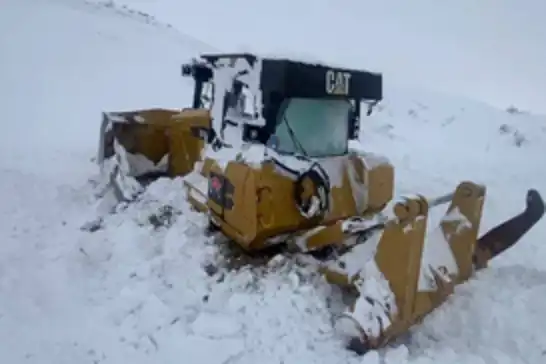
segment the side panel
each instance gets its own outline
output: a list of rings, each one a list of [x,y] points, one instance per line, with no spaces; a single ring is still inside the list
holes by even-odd
[[[365,214],[369,209],[369,200],[376,204],[372,208],[381,207],[389,201],[392,195],[392,166],[388,164],[366,165],[360,157],[352,155],[333,159],[320,161],[321,166],[329,176],[330,184],[329,211],[321,222],[314,219],[309,220],[302,216],[295,202],[294,195],[294,177],[282,172],[272,163],[265,164],[259,172],[258,193],[258,237],[263,240],[281,234],[292,233],[311,228],[319,224],[328,225],[352,216]],[[370,191],[379,195],[369,197]],[[332,240],[331,244],[338,243]],[[374,186],[369,186],[370,182]]]
[[[344,168],[340,170],[341,178],[341,184],[337,186],[332,186],[330,191],[331,199],[331,204],[329,213],[325,216],[325,222],[335,221],[349,216],[353,216],[358,214],[354,193],[348,172],[349,165],[350,161],[346,160],[344,163]]]
[[[306,220],[300,213],[296,205],[294,198],[294,180],[290,177],[279,173],[273,163],[266,163],[259,172],[258,183],[258,206],[257,210],[258,236],[259,240],[264,240],[279,234],[295,231],[306,224]]]
[[[370,179],[374,184],[374,190],[381,195],[372,201],[383,204],[387,203],[391,193],[386,187],[391,186],[392,173],[385,173],[393,170],[389,164],[382,170],[382,165],[366,166],[357,156],[355,161],[350,156],[320,162],[325,172],[329,175],[330,183],[329,210],[323,219],[304,217],[298,208],[295,197],[295,175],[272,162],[265,163],[259,168],[231,161],[224,171],[213,163],[211,171],[208,206],[220,224],[225,223],[225,233],[242,244],[249,250],[259,250],[269,245],[269,239],[288,234],[300,233],[305,230],[321,225],[331,225],[341,220],[352,216],[365,214],[368,209],[368,184]],[[339,243],[337,234],[328,234],[328,238],[313,246],[321,246]],[[303,189],[303,195],[312,192],[313,187]]]
[[[354,169],[353,185],[352,187],[359,212],[362,208],[376,211],[381,209],[393,198],[394,186],[394,168],[387,159],[373,154],[358,151],[354,154],[350,155],[350,160]],[[358,200],[364,199],[364,207]]]
[[[216,165],[212,164],[208,173],[208,182],[207,205],[212,218],[221,228],[228,237],[234,240],[245,249],[252,249],[251,244],[255,241],[257,226],[257,199],[255,177],[254,170],[245,164],[236,162],[230,162],[223,171]]]
[[[225,189],[224,219],[227,224],[235,229],[240,236],[240,242],[247,248],[249,248],[250,243],[254,241],[257,233],[257,200],[255,170],[242,163],[232,162],[227,167],[224,174],[226,178],[227,182]]]

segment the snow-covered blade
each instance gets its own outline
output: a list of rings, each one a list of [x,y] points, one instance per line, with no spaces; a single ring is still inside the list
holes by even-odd
[[[195,163],[199,160],[203,143],[203,137],[199,133],[203,128],[195,128],[199,124],[208,125],[208,117],[206,113],[188,110],[145,109],[132,111],[103,113],[100,130],[97,160],[100,167],[103,183],[106,187],[112,189],[118,201],[131,201],[140,193],[148,182],[160,176],[166,176],[185,175],[193,170]]]
[[[133,177],[141,177],[150,173],[163,173],[167,172],[168,150],[168,136],[167,131],[172,122],[172,118],[180,112],[175,110],[152,109],[148,110],[139,110],[123,112],[103,112],[99,132],[99,139],[97,160],[102,169],[108,160],[116,158],[124,174]]]

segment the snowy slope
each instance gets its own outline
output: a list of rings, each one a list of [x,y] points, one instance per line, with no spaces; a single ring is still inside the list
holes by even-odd
[[[0,44],[2,63],[0,70],[0,100],[4,116],[0,160],[2,196],[0,230],[0,358],[7,363],[279,363],[523,363],[542,363],[545,357],[546,339],[541,322],[545,322],[546,274],[542,266],[546,253],[542,242],[546,234],[544,222],[535,228],[521,243],[468,285],[459,288],[457,295],[396,348],[358,358],[343,349],[331,332],[330,316],[338,307],[329,307],[328,296],[336,292],[301,267],[267,267],[260,280],[249,272],[209,278],[202,267],[214,259],[217,249],[203,234],[204,217],[189,211],[178,181],[157,181],[140,201],[107,218],[103,229],[90,233],[79,228],[96,217],[95,189],[89,180],[98,172],[91,159],[95,154],[100,111],[154,106],[181,107],[189,103],[189,85],[179,77],[179,64],[199,51],[211,51],[210,46],[134,12],[72,0],[4,0],[0,14]],[[391,90],[380,111],[366,121],[361,142],[366,149],[386,154],[397,166],[398,193],[419,192],[434,195],[452,189],[461,178],[480,180],[489,186],[483,230],[521,210],[526,189],[534,186],[546,194],[546,176],[540,167],[546,165],[542,144],[546,138],[546,120],[523,114],[512,115],[469,101],[405,90]],[[149,219],[165,205],[174,206],[174,220],[169,228],[154,228]]]

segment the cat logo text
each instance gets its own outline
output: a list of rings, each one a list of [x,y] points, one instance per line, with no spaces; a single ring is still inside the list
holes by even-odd
[[[351,74],[348,72],[337,71],[331,70],[326,71],[326,93],[332,95],[349,95],[349,89]]]

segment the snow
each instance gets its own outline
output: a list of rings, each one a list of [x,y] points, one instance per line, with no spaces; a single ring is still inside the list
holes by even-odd
[[[435,283],[433,273],[442,274],[442,277],[449,280],[449,275],[454,274],[454,275],[458,274],[458,267],[453,253],[450,247],[447,239],[444,235],[442,229],[439,225],[433,231],[428,234],[424,245],[421,263],[421,268],[418,285],[418,289],[421,291],[435,291],[437,287]],[[446,272],[443,275],[440,267],[445,267]]]
[[[365,338],[375,339],[379,338],[382,333],[390,327],[392,323],[391,318],[397,314],[398,309],[396,305],[395,297],[389,286],[389,284],[377,266],[374,260],[369,258],[361,263],[361,267],[356,280],[355,284],[360,294],[355,303],[352,309],[347,311],[337,319],[334,326],[337,333],[345,340],[356,337],[361,337],[363,332]]]
[[[348,252],[340,256],[335,262],[330,263],[328,268],[339,273],[347,275],[349,279],[354,279],[358,277],[360,273],[366,270],[366,264],[373,260],[379,242],[382,236],[382,231],[378,231],[369,238],[369,244],[361,244],[354,247]],[[339,268],[343,266],[343,269]]]
[[[190,103],[191,84],[179,76],[180,64],[200,52],[210,52],[212,48],[200,41],[197,27],[191,35],[166,26],[146,15],[125,9],[73,0],[4,0],[0,16],[0,47],[3,61],[0,70],[0,100],[4,118],[0,146],[1,194],[0,216],[0,356],[5,363],[209,363],[213,364],[278,363],[543,363],[546,353],[546,336],[540,323],[545,321],[545,225],[542,221],[517,245],[466,285],[456,287],[456,295],[392,348],[358,357],[345,350],[332,328],[332,315],[343,311],[337,288],[328,286],[308,265],[283,260],[262,268],[245,268],[235,274],[221,269],[211,276],[207,268],[218,260],[219,245],[205,235],[206,217],[188,208],[182,179],[156,181],[132,204],[120,204],[112,215],[97,210],[98,166],[90,159],[95,158],[101,112],[147,107],[180,108]],[[526,188],[534,187],[546,194],[544,141],[546,137],[546,119],[524,113],[510,114],[472,101],[421,91],[389,88],[389,95],[375,115],[363,119],[361,142],[364,150],[387,157],[396,168],[397,194],[420,193],[433,197],[450,191],[461,178],[482,182],[488,187],[481,232],[523,209]]]
[[[365,263],[365,268],[360,274],[360,281],[356,284],[361,294],[356,301],[354,310],[352,315],[358,322],[368,336],[375,337],[379,337],[382,329],[387,330],[391,324],[390,318],[396,315],[397,309],[394,295],[391,290],[388,282],[382,274],[373,260]]]
[[[265,126],[265,120],[261,114],[262,106],[262,95],[260,86],[262,65],[262,60],[258,57],[253,64],[244,58],[238,58],[232,65],[230,59],[221,59],[216,62],[213,68],[213,78],[215,86],[214,91],[214,100],[221,100],[232,88],[235,79],[245,83],[248,87],[247,90],[253,98],[244,100],[245,105],[253,103],[254,109],[249,118],[243,117],[244,106],[241,110],[234,110],[229,106],[227,112],[231,112],[230,119],[235,122],[244,123],[259,126]],[[224,103],[214,103],[211,110],[211,115],[213,119],[213,127],[220,134]]]

